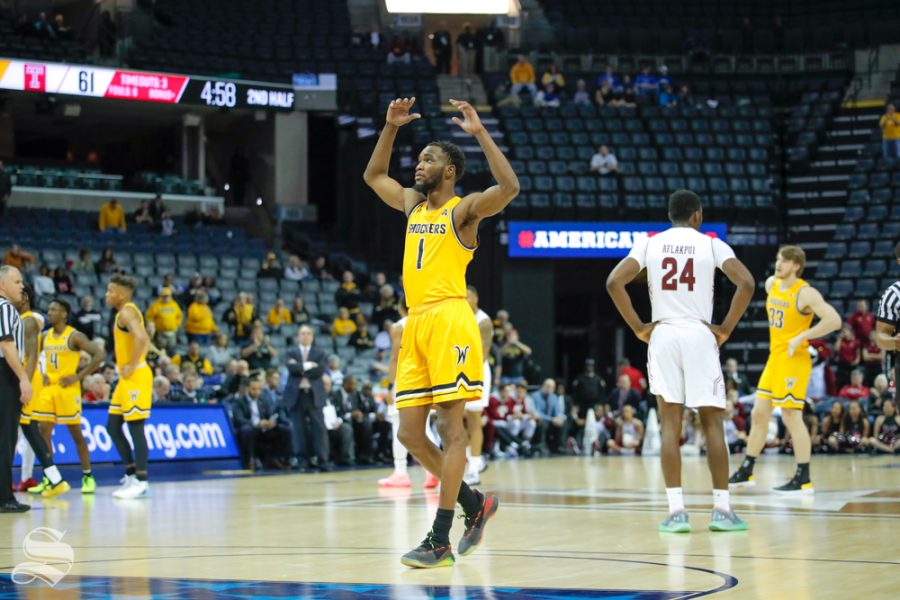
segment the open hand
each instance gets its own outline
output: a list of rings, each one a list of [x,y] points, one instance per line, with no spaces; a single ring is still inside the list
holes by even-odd
[[[78,377],[73,375],[74,376],[69,376],[62,378],[59,382],[60,386],[65,387],[71,386],[78,381]]]
[[[730,338],[731,332],[727,331],[720,325],[706,324],[711,331],[715,337],[718,346],[720,347]]]
[[[452,121],[468,133],[474,136],[484,131],[485,129],[476,111],[468,102],[450,99],[450,103],[462,113],[464,120],[453,116]]]
[[[415,97],[410,98],[398,98],[392,101],[389,106],[386,117],[386,123],[398,127],[400,127],[414,120],[421,118],[421,114],[409,112],[415,101]]]
[[[791,339],[788,344],[787,353],[789,357],[793,357],[797,348],[801,345],[804,340],[804,337],[798,335]]]

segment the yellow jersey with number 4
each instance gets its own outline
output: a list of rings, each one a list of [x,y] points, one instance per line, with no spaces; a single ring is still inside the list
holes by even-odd
[[[49,330],[45,333],[42,350],[45,358],[45,368],[47,377],[51,384],[57,384],[61,379],[77,374],[80,352],[70,347],[70,337],[75,333],[75,329],[67,325],[61,334],[57,335],[54,329]]]
[[[799,291],[809,284],[800,278],[788,289],[782,291],[780,279],[776,278],[767,298],[766,309],[769,323],[770,343],[770,355],[787,354],[787,350],[790,340],[810,328],[813,318],[813,313],[805,314],[800,311],[797,304]],[[805,340],[796,350],[806,352],[809,343]]]
[[[439,209],[428,210],[426,201],[419,204],[410,213],[407,226],[403,266],[403,282],[408,306],[412,308],[452,298],[466,298],[466,270],[476,248],[464,246],[457,233],[453,219],[453,210],[462,200],[457,195]]]

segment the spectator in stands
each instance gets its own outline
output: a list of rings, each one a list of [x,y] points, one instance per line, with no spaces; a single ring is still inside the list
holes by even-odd
[[[612,84],[605,80],[602,85],[598,87],[595,93],[594,101],[600,106],[607,106],[605,105],[613,106],[617,96]]]
[[[168,355],[165,350],[158,347],[154,342],[156,338],[156,327],[154,322],[150,321],[145,323],[146,330],[150,343],[147,352],[147,362],[154,370],[159,366],[163,359],[168,360]],[[115,316],[113,313],[112,320],[108,327],[109,331],[113,326]]]
[[[298,325],[298,326],[311,323],[311,317],[305,306],[305,302],[302,296],[297,296],[295,299],[291,309],[291,318],[293,323]]]
[[[189,343],[186,354],[177,354],[171,359],[171,364],[181,367],[184,364],[189,363],[193,364],[199,374],[204,375],[212,375],[214,371],[212,364],[201,352],[201,347],[198,342],[193,341]]]
[[[488,26],[480,30],[479,34],[481,39],[483,68],[483,72],[495,72],[501,69],[499,57],[502,50],[505,46],[505,39],[501,29],[492,22]]]
[[[591,105],[591,101],[590,94],[587,88],[587,85],[584,79],[578,79],[576,83],[576,89],[572,99],[575,105]]]
[[[257,318],[257,312],[248,294],[241,292],[233,299],[231,306],[225,315],[225,321],[232,327],[232,336],[236,342],[242,342],[247,340],[249,336],[252,324]]]
[[[884,414],[876,418],[874,429],[874,435],[868,440],[868,444],[874,451],[889,454],[895,454],[900,448],[900,420],[897,416],[896,406],[893,400],[886,400],[884,403]]]
[[[864,373],[862,369],[854,369],[850,375],[850,383],[841,388],[838,395],[841,397],[851,401],[862,400],[867,400],[870,396],[870,389],[864,385]]]
[[[335,462],[340,466],[351,466],[356,464],[353,431],[349,423],[345,422],[339,415],[339,391],[334,391],[333,384],[327,375],[323,375],[322,380],[326,396],[323,411],[323,418],[325,427],[328,433],[330,454],[337,457]]]
[[[339,307],[347,308],[351,314],[359,311],[359,303],[361,299],[361,292],[355,282],[355,277],[351,270],[345,270],[342,275],[342,283],[335,295],[335,301]]]
[[[34,278],[34,290],[38,296],[54,296],[56,293],[56,288],[51,275],[52,273],[48,266],[45,264],[40,267],[38,274]]]
[[[357,350],[357,352],[363,352],[374,347],[375,343],[369,332],[368,324],[365,317],[361,312],[356,315],[356,331],[350,336],[349,345]]]
[[[604,72],[599,75],[596,79],[595,84],[598,89],[607,86],[611,89],[614,89],[619,86],[619,79],[614,73],[613,65],[607,65]]]
[[[324,422],[323,409],[326,403],[326,396],[323,378],[326,357],[323,351],[314,345],[314,333],[310,326],[302,326],[298,332],[297,345],[289,348],[286,353],[285,365],[290,375],[285,388],[284,407],[293,426],[293,453],[296,458],[305,460],[310,448],[318,461],[318,468],[322,470],[331,470],[328,461],[328,437]],[[309,444],[310,434],[312,434],[312,444]]]
[[[356,330],[356,323],[352,320],[349,309],[345,307],[340,307],[333,321],[332,328],[332,337],[334,338],[342,336],[351,336]]]
[[[380,33],[380,29],[378,25],[373,23],[370,27],[370,31],[367,37],[368,45],[371,49],[376,50],[381,50],[383,41]]]
[[[96,272],[98,276],[108,275],[113,274],[119,271],[119,266],[113,255],[113,252],[111,248],[105,248],[100,257],[94,266]]]
[[[184,222],[187,227],[194,228],[202,227],[204,224],[204,214],[201,207],[198,205],[194,205],[190,211],[184,216]]]
[[[164,213],[166,212],[166,208],[160,194],[157,193],[153,200],[150,203],[150,214],[154,222],[160,222]]]
[[[662,108],[669,106],[676,106],[678,103],[678,99],[670,85],[660,86],[660,91],[658,95],[658,105]]]
[[[851,326],[855,335],[858,340],[868,340],[872,332],[875,328],[875,315],[869,311],[869,306],[867,300],[857,300],[855,312],[848,317],[845,322]]]
[[[886,106],[884,115],[880,118],[879,123],[882,132],[883,146],[883,156],[886,160],[892,158],[896,159],[900,158],[900,115],[896,114],[895,104],[889,102]]]
[[[368,283],[362,291],[363,297],[365,300],[374,304],[378,304],[381,300],[381,288],[387,285],[387,279],[385,274],[379,271],[375,273],[368,278]]]
[[[390,330],[394,322],[389,319],[382,322],[381,330],[376,335],[374,343],[376,350],[379,349],[389,351],[391,347]]]
[[[277,331],[283,324],[292,324],[292,315],[290,310],[286,307],[283,298],[278,298],[274,306],[269,311],[267,317],[267,323],[271,331]]]
[[[861,360],[861,340],[857,339],[850,324],[845,323],[842,328],[835,343],[835,350],[838,368],[837,377],[838,385],[845,385],[849,378],[849,374],[850,370],[858,366]]]
[[[633,455],[639,452],[642,444],[644,433],[644,426],[642,422],[635,417],[635,409],[630,405],[625,405],[623,409],[620,417],[616,419],[616,434],[607,443],[607,448],[611,454],[626,455]]]
[[[64,15],[58,12],[54,17],[54,25],[58,38],[62,40],[69,40],[73,39],[72,29],[65,22]]]
[[[57,293],[67,295],[73,293],[73,284],[70,271],[65,264],[58,267],[52,271],[52,276]]]
[[[89,250],[82,248],[79,252],[79,258],[74,263],[71,270],[75,273],[84,273],[95,272],[95,268],[94,263],[91,259],[91,255]]]
[[[373,423],[377,407],[371,394],[365,395],[359,390],[356,378],[352,376],[346,376],[343,380],[341,385],[334,384],[340,389],[332,393],[332,400],[344,422],[350,423],[353,431],[357,462],[363,464],[373,464]]]
[[[22,251],[19,245],[14,242],[4,256],[3,264],[17,268],[19,271],[26,272],[31,270],[35,263],[35,257],[27,252]]]
[[[315,258],[311,271],[315,278],[321,281],[329,281],[334,279],[334,278],[329,269],[327,259],[325,255],[320,255]]]
[[[82,398],[82,403],[92,403],[105,402],[109,401],[110,395],[110,386],[100,374],[93,374],[86,377],[82,384],[83,393]]]
[[[635,79],[634,84],[635,91],[639,97],[650,97],[657,93],[659,89],[659,82],[657,76],[652,74],[649,66],[644,66]]]
[[[226,365],[234,358],[231,350],[228,344],[228,336],[222,332],[217,332],[215,336],[214,344],[207,349],[207,357],[213,367],[214,372],[218,373],[224,371]]]
[[[439,74],[451,74],[452,50],[452,40],[451,35],[447,29],[446,21],[439,21],[438,29],[429,36],[436,63],[436,69]]]
[[[503,309],[498,310],[492,323],[494,328],[494,344],[500,346],[506,342],[508,330],[513,327],[509,321],[509,312]]]
[[[873,381],[876,376],[881,373],[882,368],[885,355],[885,350],[878,346],[877,341],[877,333],[873,330],[863,343],[861,356],[862,360],[862,365],[864,369],[866,381]]]
[[[894,392],[889,386],[888,378],[883,372],[874,378],[873,385],[870,391],[870,397],[868,405],[871,414],[882,414],[885,401],[894,399]]]
[[[500,381],[502,385],[519,382],[523,377],[525,372],[525,365],[528,358],[532,353],[532,349],[520,341],[518,331],[512,328],[507,334],[505,344],[500,348],[501,366],[501,374]]]
[[[240,354],[243,359],[247,361],[251,371],[265,370],[269,367],[273,359],[278,357],[278,351],[272,346],[269,336],[264,334],[262,325],[259,323],[255,323],[252,328],[249,342],[246,346],[242,348]]]
[[[193,301],[188,308],[187,319],[185,325],[185,330],[188,340],[192,342],[197,342],[202,346],[207,346],[210,342],[212,337],[218,330],[213,313],[209,305],[209,298],[205,291],[200,291],[194,297]]]
[[[616,388],[611,393],[608,399],[608,402],[616,414],[622,414],[623,409],[626,405],[631,406],[638,411],[640,407],[640,394],[633,388],[631,376],[627,373],[623,373],[618,376]]]
[[[210,397],[210,393],[208,389],[204,388],[202,377],[197,374],[191,373],[185,377],[184,384],[183,399],[187,402],[196,404],[209,402]]]
[[[735,405],[733,397],[726,400],[725,418],[724,422],[726,441],[732,454],[740,452],[746,446],[748,437],[745,428],[745,420],[735,412]]]
[[[297,255],[291,255],[288,260],[288,264],[284,270],[284,279],[291,281],[303,281],[309,279],[311,275],[302,261]]]
[[[848,453],[852,453],[865,451],[870,435],[870,425],[867,415],[858,401],[851,401],[842,419],[839,433],[830,436],[827,441],[832,450]]]
[[[216,279],[211,276],[205,276],[202,281],[202,289],[206,292],[210,306],[215,306],[222,298],[221,292],[217,286]]]
[[[536,425],[536,431],[532,443],[536,450],[543,454],[564,452],[562,445],[565,441],[564,431],[566,419],[560,399],[555,393],[556,383],[554,379],[548,378],[542,384],[541,389],[528,397],[527,412],[534,418]]]
[[[279,279],[283,276],[284,270],[278,262],[276,254],[270,251],[262,262],[257,274],[257,279]]]
[[[263,445],[271,446],[271,450],[268,454],[268,464],[278,469],[284,469],[287,465],[283,460],[289,455],[290,430],[283,424],[279,423],[276,407],[262,398],[263,381],[256,376],[248,384],[245,393],[240,395],[232,405],[233,417],[246,467],[254,471],[256,467]]]
[[[578,419],[582,420],[586,418],[588,410],[592,409],[595,405],[602,402],[606,394],[606,384],[604,380],[598,376],[595,370],[595,361],[591,357],[585,360],[584,372],[576,378],[572,385],[574,406],[578,409]]]
[[[746,375],[740,367],[738,361],[733,358],[728,358],[725,363],[724,373],[726,381],[731,381],[741,396],[745,396],[751,393],[751,387]]]
[[[846,411],[841,401],[836,401],[832,403],[829,414],[825,416],[822,422],[821,435],[822,451],[834,451],[828,441],[833,436],[837,436],[840,432],[840,428]]]
[[[333,354],[328,357],[325,373],[331,380],[334,385],[338,386],[342,385],[345,376],[341,368],[341,363],[340,358],[336,355]]]
[[[530,454],[532,447],[532,443],[537,427],[534,417],[528,413],[528,404],[527,381],[521,378],[516,384],[515,393],[512,399],[510,410],[507,414],[508,431],[513,436],[524,454]]]
[[[277,407],[280,408],[282,404],[282,399],[283,393],[280,374],[278,369],[270,368],[265,373],[264,388],[261,395]]]
[[[0,161],[0,217],[4,216],[3,215],[12,191],[12,187],[11,176],[9,172],[5,170],[4,162]]]
[[[143,224],[153,226],[154,224],[154,220],[150,208],[150,203],[146,200],[142,200],[138,208],[134,214],[134,222],[137,224]]]
[[[93,296],[85,296],[81,298],[79,311],[75,316],[73,324],[75,328],[83,333],[88,339],[92,339],[100,333],[100,326],[102,319],[100,312],[95,309]]]
[[[603,176],[618,174],[618,164],[616,156],[610,151],[606,145],[599,146],[597,153],[592,157],[590,165],[590,172]]]
[[[379,385],[383,382],[390,372],[389,358],[385,349],[377,349],[373,360],[369,363],[368,370],[369,377],[372,382]]]
[[[41,11],[33,25],[33,29],[36,37],[51,39],[56,39],[56,33],[51,22],[49,21],[45,12]]]
[[[566,85],[564,76],[559,72],[555,63],[551,63],[547,71],[543,73],[541,80],[541,85],[545,87],[549,84],[553,84],[559,93],[564,93]]]
[[[679,106],[686,107],[694,107],[696,104],[688,86],[686,85],[682,85],[679,90],[677,97],[677,102]]]
[[[511,90],[511,94],[518,96],[523,89],[527,89],[532,98],[536,96],[537,92],[537,88],[535,83],[536,79],[535,73],[533,67],[524,55],[519,55],[517,61],[510,70],[509,78],[512,85]]]
[[[621,88],[614,91],[613,99],[609,104],[610,106],[617,107],[623,107],[632,108],[637,105],[637,97],[630,78],[627,74],[623,76]]]
[[[393,286],[386,284],[379,289],[379,301],[372,314],[372,321],[375,323],[382,323],[386,320],[396,321],[400,318],[398,310],[398,299],[395,293]]]
[[[466,23],[461,33],[457,36],[458,68],[458,74],[463,77],[470,77],[476,74],[477,44],[477,40],[470,23]]]
[[[509,83],[505,82],[498,82],[497,86],[494,91],[495,104],[499,107],[508,106],[520,107],[522,103],[521,97],[511,93],[511,87]]]
[[[173,236],[176,232],[174,219],[169,211],[167,210],[162,213],[160,220],[160,234],[167,237]]]
[[[401,63],[410,64],[411,60],[410,50],[407,43],[397,35],[394,35],[388,43],[386,48],[387,52],[387,63],[390,64]]]
[[[172,288],[164,287],[160,292],[159,297],[151,304],[146,313],[146,320],[154,322],[156,329],[156,337],[155,341],[158,346],[171,354],[177,342],[177,333],[183,323],[183,312],[180,306],[174,301]]]
[[[648,385],[642,372],[638,369],[632,366],[630,362],[627,358],[623,358],[617,363],[618,369],[617,377],[625,374],[629,376],[632,388],[637,392],[640,397]]]
[[[560,97],[554,84],[550,83],[543,87],[534,98],[534,105],[537,107],[559,107],[561,103]]]
[[[120,203],[114,198],[103,205],[100,210],[98,224],[98,229],[102,232],[111,231],[126,232],[126,223],[124,210]]]

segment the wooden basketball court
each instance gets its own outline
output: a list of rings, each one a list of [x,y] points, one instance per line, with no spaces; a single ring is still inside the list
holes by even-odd
[[[704,457],[684,458],[684,489],[695,533],[685,535],[661,534],[656,529],[667,508],[658,458],[565,458],[493,463],[483,476],[482,487],[500,494],[502,505],[478,551],[449,568],[426,571],[410,570],[399,563],[400,555],[419,542],[430,525],[438,495],[421,490],[422,469],[412,468],[413,490],[379,490],[375,482],[385,469],[347,471],[329,474],[222,477],[180,482],[154,482],[149,500],[113,501],[110,487],[100,488],[93,499],[74,490],[60,500],[35,500],[31,513],[0,516],[3,540],[0,597],[97,598],[114,596],[188,598],[300,597],[485,598],[692,598],[710,595],[726,598],[889,598],[898,594],[897,530],[900,525],[900,461],[893,457],[814,457],[812,473],[817,492],[814,498],[788,500],[767,492],[769,486],[782,483],[792,470],[790,457],[762,456],[757,467],[757,491],[733,494],[733,506],[751,525],[745,533],[712,533],[707,530],[711,497]],[[28,560],[22,543],[37,526],[66,532],[60,542],[71,545],[71,555],[56,553],[55,568],[64,575],[53,588],[39,579],[20,586],[27,569],[12,570]],[[463,528],[457,520],[450,535],[455,543]]]

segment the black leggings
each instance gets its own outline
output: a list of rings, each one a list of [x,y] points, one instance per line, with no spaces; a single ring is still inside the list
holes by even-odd
[[[107,430],[116,447],[125,466],[134,465],[137,472],[146,472],[148,467],[148,459],[149,451],[144,431],[144,420],[132,421],[127,423],[134,447],[134,453],[122,429],[124,421],[124,416],[110,414],[107,425]]]
[[[26,425],[22,425],[23,434],[34,452],[42,467],[45,470],[54,465],[52,455],[46,442],[40,434],[38,422],[33,421]]]

